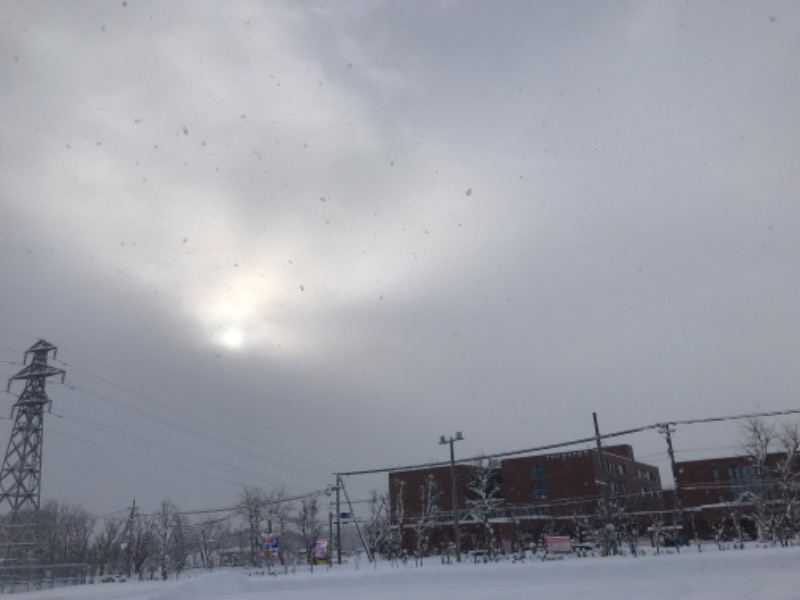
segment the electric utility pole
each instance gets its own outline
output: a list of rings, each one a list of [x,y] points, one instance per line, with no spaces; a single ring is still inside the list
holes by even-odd
[[[680,485],[676,466],[675,455],[672,440],[672,435],[676,429],[669,423],[658,424],[658,429],[661,434],[665,436],[673,476],[674,494],[673,527],[673,533],[676,551],[680,553],[679,535],[678,528],[682,527],[683,513],[680,489]]]
[[[454,442],[463,440],[464,439],[461,431],[457,431],[454,437],[446,438],[444,435],[440,436],[439,444],[444,445],[449,444],[450,448],[450,464],[451,480],[452,502],[452,508],[454,535],[454,539],[456,558],[457,562],[461,562],[460,536],[460,532],[458,516],[458,496],[455,465],[454,448]]]
[[[602,446],[598,422],[597,413],[593,411],[593,418],[598,461],[598,474],[603,491],[603,509],[605,522],[603,538],[606,554],[612,553],[616,554],[616,544],[613,538],[615,533],[611,517],[610,488],[608,478],[607,467]]]

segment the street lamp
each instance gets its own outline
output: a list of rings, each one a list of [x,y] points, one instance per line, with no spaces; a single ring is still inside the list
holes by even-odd
[[[454,437],[447,438],[443,435],[440,436],[439,445],[449,444],[450,448],[450,461],[451,479],[452,501],[452,509],[454,533],[454,538],[456,557],[457,562],[461,562],[460,543],[460,534],[458,516],[458,498],[456,484],[456,477],[454,451],[453,445],[455,441],[460,441],[464,439],[461,431],[457,431]]]

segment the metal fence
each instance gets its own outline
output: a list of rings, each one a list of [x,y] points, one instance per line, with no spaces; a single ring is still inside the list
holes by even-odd
[[[0,594],[4,594],[62,587],[87,583],[89,575],[89,566],[85,564],[59,564],[55,565],[26,565],[0,566]]]

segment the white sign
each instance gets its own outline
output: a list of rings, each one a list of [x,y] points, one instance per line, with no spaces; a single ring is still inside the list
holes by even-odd
[[[567,536],[547,536],[545,540],[546,549],[548,554],[568,554],[572,552],[571,538]]]

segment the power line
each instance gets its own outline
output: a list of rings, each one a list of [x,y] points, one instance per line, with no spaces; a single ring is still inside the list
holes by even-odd
[[[800,409],[790,409],[785,410],[755,413],[748,413],[737,415],[696,419],[672,421],[665,423],[668,425],[683,425],[738,420],[778,416],[784,416],[794,414],[800,414]]]
[[[279,479],[271,478],[260,473],[210,458],[194,455],[169,446],[160,441],[154,440],[108,425],[87,418],[69,414],[61,410],[61,414],[54,412],[55,416],[62,417],[66,420],[81,424],[97,430],[116,435],[150,448],[155,447],[165,452],[175,456],[219,468],[236,471],[270,484],[275,484],[290,487],[294,487],[290,483]]]
[[[159,460],[154,459],[118,448],[100,443],[84,439],[78,436],[57,430],[48,425],[46,430],[61,436],[76,440],[86,444],[93,445],[138,459],[147,461],[162,466],[164,466],[190,474],[204,477],[241,488],[244,484],[205,473],[195,471]]]
[[[229,430],[216,424],[207,422],[192,415],[169,406],[133,390],[127,388],[112,381],[73,364],[64,362],[59,360],[61,364],[70,366],[71,369],[76,370],[118,389],[135,397],[153,404],[161,408],[205,426],[215,429],[240,440],[300,463],[304,463],[322,472],[327,471],[327,467],[315,463],[271,447],[264,444],[245,437],[238,433]]]
[[[471,463],[480,460],[499,458],[539,452],[560,448],[595,442],[596,436],[586,438],[512,451],[489,454],[484,454],[477,456],[455,460],[455,464]],[[450,466],[450,461],[435,462],[399,467],[392,467],[366,470],[342,472],[338,474],[344,476],[384,473],[444,466]],[[656,428],[655,424],[608,434],[601,435],[599,439],[607,439],[640,432]]]
[[[223,507],[209,508],[181,511],[179,509],[178,513],[185,516],[190,515],[213,514],[223,512],[233,513],[241,510],[241,505],[240,504]],[[310,492],[277,499],[274,501],[265,501],[264,504],[279,504],[321,495],[326,492],[323,490],[316,490]],[[143,514],[140,516],[152,516],[157,513],[150,513],[148,514]]]
[[[499,458],[537,453],[549,450],[594,442],[598,439],[609,439],[661,428],[665,425],[686,425],[768,417],[800,414],[800,409],[788,409],[786,410],[774,411],[685,420],[662,422],[607,434],[524,449],[476,456],[455,460],[457,464],[471,463],[483,459]],[[363,470],[345,471],[337,474],[343,476],[385,473],[426,468],[449,466],[451,461],[441,461],[398,467],[388,467]]]
[[[65,384],[68,388],[112,405],[162,425],[181,432],[204,441],[220,445],[271,465],[275,467],[290,471],[295,474],[299,474],[312,479],[319,479],[322,474],[315,473],[285,465],[250,450],[209,434],[200,432],[182,424],[174,422],[131,405],[104,395],[84,387],[71,384]]]

